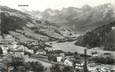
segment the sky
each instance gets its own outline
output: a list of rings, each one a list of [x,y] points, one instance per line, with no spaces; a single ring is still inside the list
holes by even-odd
[[[35,11],[36,10],[43,11],[48,8],[61,10],[62,8],[66,8],[71,6],[72,7],[79,7],[77,8],[83,7],[81,6],[88,4],[86,5],[95,6],[103,4],[110,3],[114,5],[115,5],[115,0],[0,0],[0,5],[2,5],[10,7],[16,9],[23,10],[21,9],[26,9],[30,11],[34,10]],[[19,5],[29,5],[27,6],[17,6]]]

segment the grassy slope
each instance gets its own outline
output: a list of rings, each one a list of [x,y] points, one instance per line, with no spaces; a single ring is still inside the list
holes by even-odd
[[[36,19],[32,18],[30,15],[14,9],[8,8],[10,7],[0,6],[1,11],[1,13],[2,11],[1,16],[3,12],[4,14],[6,15],[1,17],[2,25],[1,24],[2,28],[4,28],[5,31],[3,31],[9,33],[9,34],[14,36],[15,38],[15,36],[19,39],[21,40],[19,41],[32,40],[36,40],[34,39],[38,40],[40,39],[46,41],[50,39],[48,38],[61,38],[63,37],[54,31],[57,29],[56,26],[50,25],[49,27],[50,22],[48,23],[40,21],[42,22],[38,23]],[[33,27],[37,29],[35,30],[31,29],[34,28]],[[38,31],[37,33],[34,31]]]

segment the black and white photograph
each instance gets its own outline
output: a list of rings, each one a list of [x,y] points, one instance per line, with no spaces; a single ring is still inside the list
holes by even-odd
[[[115,72],[115,0],[0,0],[0,72]]]

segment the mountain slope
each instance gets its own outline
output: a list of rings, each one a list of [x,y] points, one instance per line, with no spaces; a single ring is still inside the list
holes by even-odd
[[[74,44],[81,46],[83,46],[89,48],[100,47],[104,49],[105,50],[115,50],[115,30],[111,28],[115,27],[115,21],[111,23],[106,25],[101,26],[89,32],[85,32],[87,33],[82,36],[79,36],[77,42]]]
[[[59,26],[67,26],[73,30],[77,33],[86,33],[84,32],[89,31],[96,28],[97,27],[108,24],[109,23],[113,21],[114,21],[113,14],[114,16],[113,8],[111,4],[106,4],[98,6],[94,7],[91,7],[87,5],[86,5],[81,8],[77,8],[73,7],[63,8],[61,11],[48,9],[43,12],[40,13],[39,11],[39,14],[36,14],[36,18],[37,16],[44,20],[47,20]],[[33,12],[32,12],[33,14],[35,13]]]
[[[1,19],[0,20],[1,23],[0,28],[1,34],[4,38],[5,34],[9,34],[18,39],[24,40],[23,39],[23,38],[29,40],[29,39],[32,40],[42,40],[47,41],[51,39],[55,39],[54,40],[63,38],[63,36],[58,33],[57,33],[54,31],[59,29],[55,26],[50,24],[51,23],[47,21],[37,20],[28,14],[25,13],[14,9],[12,9],[8,7],[4,6],[0,6],[1,11],[0,12]],[[22,39],[20,38],[21,36],[22,38]]]

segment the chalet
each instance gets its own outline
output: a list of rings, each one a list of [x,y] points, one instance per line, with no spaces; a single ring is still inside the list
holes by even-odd
[[[73,66],[73,64],[72,60],[71,60],[68,58],[66,58],[64,62],[64,65],[69,66]]]
[[[4,55],[8,54],[7,49],[8,51],[8,46],[6,45],[2,45],[1,47],[3,52],[3,56]]]
[[[115,30],[115,27],[112,27],[112,30]]]
[[[97,57],[98,56],[98,52],[94,51],[96,52],[93,52],[91,53],[93,57]]]
[[[62,62],[63,57],[59,56],[57,58],[57,62]]]
[[[76,64],[75,68],[78,69],[83,69],[83,63],[76,63],[75,66]]]
[[[41,54],[46,55],[46,53],[43,49],[39,49],[36,54]]]
[[[57,62],[64,62],[65,58],[65,54],[63,53],[61,53],[57,55]]]

